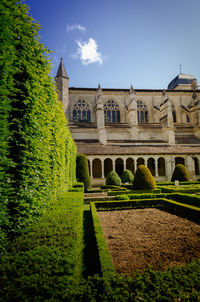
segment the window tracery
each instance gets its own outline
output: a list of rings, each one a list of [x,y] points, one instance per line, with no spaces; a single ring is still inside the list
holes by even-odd
[[[120,121],[120,112],[118,104],[116,104],[113,100],[109,100],[105,105],[104,103],[104,119],[105,123],[119,123]]]
[[[147,123],[148,121],[148,113],[146,105],[140,100],[138,100],[137,103],[137,113],[138,123]]]
[[[73,107],[73,121],[78,122],[91,122],[91,113],[89,104],[84,100],[81,99],[76,102]]]

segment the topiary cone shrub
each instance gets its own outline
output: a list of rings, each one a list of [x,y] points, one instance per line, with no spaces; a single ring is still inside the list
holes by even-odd
[[[189,174],[189,173],[186,167],[182,164],[177,164],[175,167],[174,171],[172,175],[171,181],[179,180],[180,181],[188,181],[190,177]]]
[[[134,178],[133,173],[129,170],[128,169],[124,171],[123,172],[121,176],[121,179],[122,183],[132,183]]]
[[[85,154],[77,154],[76,161],[76,177],[78,182],[83,182],[84,184],[84,188],[86,192],[91,186],[91,182],[89,174],[88,162]]]
[[[110,171],[112,172],[109,172],[106,178],[106,185],[110,185],[121,186],[121,180],[117,173],[114,171]]]
[[[134,177],[133,184],[133,189],[136,190],[148,190],[155,189],[156,187],[156,183],[149,169],[144,165],[140,165],[137,169]]]

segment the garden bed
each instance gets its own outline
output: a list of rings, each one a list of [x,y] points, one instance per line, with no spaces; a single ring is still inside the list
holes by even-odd
[[[108,211],[98,212],[98,214],[103,232],[106,238],[107,244],[112,258],[113,264],[117,273],[126,273],[131,275],[133,273],[137,270],[144,271],[150,264],[154,269],[159,270],[175,265],[184,265],[194,259],[200,258],[200,226],[188,220],[154,208],[148,208],[146,209],[141,209],[114,211]]]

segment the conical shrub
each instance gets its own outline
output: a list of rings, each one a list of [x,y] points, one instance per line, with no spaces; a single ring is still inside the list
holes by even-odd
[[[77,154],[76,161],[76,175],[77,181],[85,183],[84,184],[85,191],[91,187],[91,182],[89,174],[88,162],[85,154]]]
[[[174,171],[172,175],[171,181],[179,180],[180,181],[188,181],[190,177],[189,174],[189,173],[186,167],[182,164],[177,164],[175,167]]]
[[[149,190],[154,189],[156,188],[156,184],[154,179],[149,169],[144,165],[140,165],[137,169],[134,177],[133,184],[133,189],[136,190]]]
[[[106,178],[106,185],[110,185],[121,186],[121,180],[117,173],[114,171],[110,171],[112,172],[109,172]]]
[[[128,169],[124,171],[123,172],[121,176],[121,179],[122,183],[132,183],[133,181],[133,177],[134,179],[133,173],[129,170]]]

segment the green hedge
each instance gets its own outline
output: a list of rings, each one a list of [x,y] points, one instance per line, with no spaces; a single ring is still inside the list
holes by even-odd
[[[115,171],[111,171],[107,174],[106,179],[106,185],[121,186],[121,179],[118,174]]]
[[[62,193],[52,207],[41,216],[37,222],[33,223],[29,226],[26,234],[20,236],[11,244],[9,244],[9,251],[2,256],[0,260],[0,269],[1,273],[0,284],[0,297],[5,301],[22,301],[54,301],[55,296],[58,301],[63,301],[68,296],[68,292],[72,288],[77,288],[82,276],[83,262],[83,193]]]
[[[180,193],[193,193],[200,192],[200,186],[196,187],[193,186],[189,187],[185,187],[181,186],[180,188],[179,186],[177,187],[161,186],[160,188],[163,193],[177,193],[175,192]]]
[[[101,188],[103,191],[106,190],[110,190],[114,191],[119,190],[125,190],[126,192],[126,188],[120,186],[110,185],[102,185]]]
[[[118,191],[111,191],[107,192],[108,197],[109,196],[113,196],[123,194],[128,194],[128,195],[132,193],[132,194],[153,193],[157,194],[161,192],[161,189],[157,188],[159,189],[147,190],[127,190],[123,191],[125,190],[121,191],[122,190]]]
[[[75,181],[75,167],[76,147],[67,128],[67,122],[63,110],[63,105],[58,99],[53,80],[50,74],[51,67],[47,58],[49,51],[39,42],[38,31],[40,27],[28,14],[28,8],[20,1],[2,0],[0,4],[0,29],[1,33],[0,46],[2,53],[0,64],[0,91],[1,99],[0,110],[1,114],[0,131],[0,222],[0,235],[5,237],[5,227],[10,236],[22,232],[25,227],[31,220],[40,215],[45,207],[55,201],[57,190],[67,190]]]
[[[89,174],[89,171],[88,162],[85,154],[77,154],[76,161],[76,177],[79,182],[83,182],[84,184],[84,188],[86,192],[91,186],[91,182]]]
[[[113,272],[114,274],[114,268],[112,262],[111,257],[108,250],[105,238],[102,231],[97,213],[96,207],[94,202],[92,202],[91,205],[91,210],[93,222],[95,236],[96,238],[97,245],[99,256],[100,265],[101,273],[103,277],[108,278]]]
[[[179,180],[180,181],[188,181],[190,177],[189,174],[189,173],[186,167],[182,164],[177,164],[175,167],[174,171],[172,175],[171,181]]]
[[[134,176],[133,185],[133,190],[148,190],[155,189],[156,187],[156,183],[152,175],[150,170],[144,165],[139,165]]]

